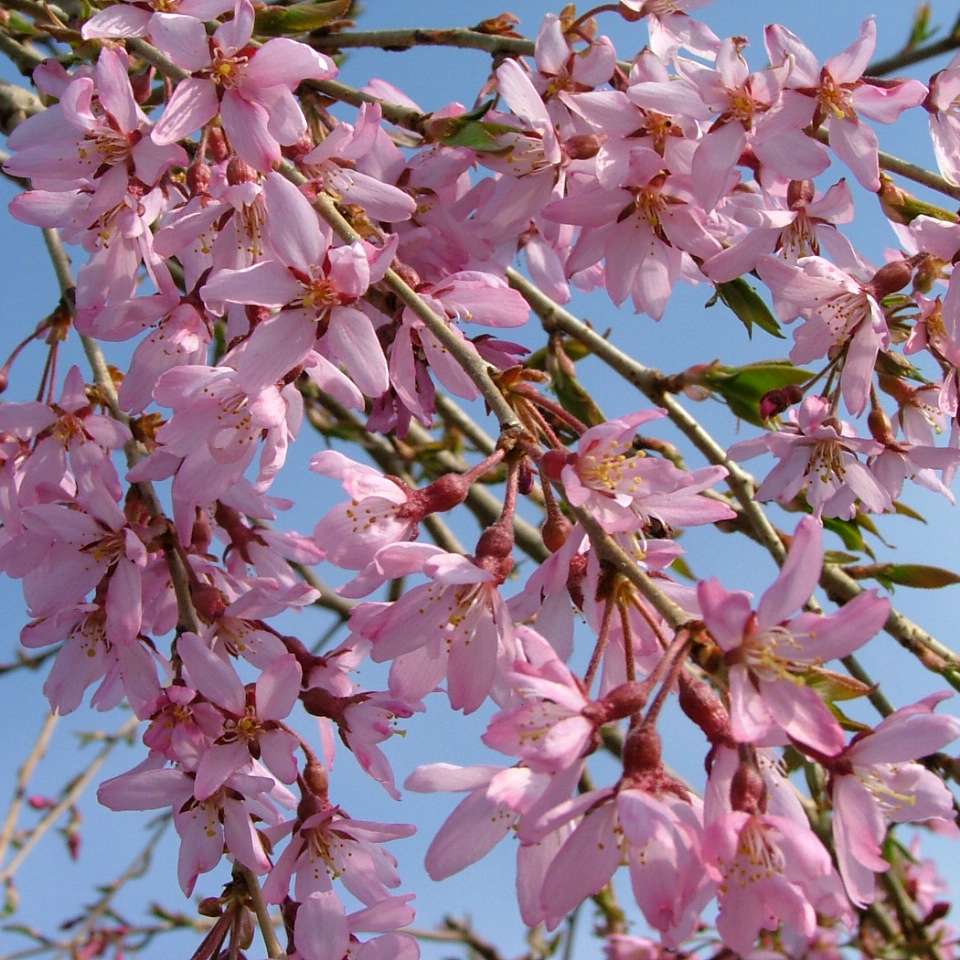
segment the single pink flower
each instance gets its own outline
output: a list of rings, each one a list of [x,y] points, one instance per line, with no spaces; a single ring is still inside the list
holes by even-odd
[[[267,768],[282,782],[291,783],[296,779],[298,768],[294,755],[299,743],[297,736],[287,730],[282,722],[292,710],[300,691],[301,667],[293,655],[287,654],[279,658],[259,675],[251,698],[231,664],[220,657],[197,634],[185,633],[178,638],[177,651],[183,662],[190,684],[224,712],[223,731],[202,754],[197,765],[193,796],[202,802],[214,794],[230,776],[248,764],[251,758],[262,759]]]
[[[877,135],[860,120],[859,114],[883,123],[894,123],[904,110],[920,105],[927,96],[927,88],[916,79],[876,83],[862,77],[876,47],[876,24],[872,16],[863,22],[858,39],[845,50],[831,58],[821,67],[813,53],[788,29],[778,24],[768,26],[764,33],[771,64],[791,63],[784,96],[784,109],[796,110],[803,126],[812,121],[817,126],[823,124],[829,135],[831,149],[852,171],[866,189],[877,192],[880,188]]]
[[[858,736],[831,764],[831,792],[834,806],[833,833],[840,869],[848,894],[857,906],[863,907],[874,900],[875,873],[888,871],[890,865],[881,854],[888,824],[954,817],[953,796],[938,775],[915,761],[943,748],[960,736],[960,718],[933,714],[938,703],[951,695],[941,693],[932,695],[885,718],[873,731]]]
[[[823,564],[822,529],[816,518],[805,518],[798,526],[786,560],[777,580],[762,596],[756,613],[752,612],[747,593],[729,593],[714,579],[699,583],[698,594],[704,620],[728,660],[731,732],[739,742],[769,742],[770,735],[784,734],[827,755],[837,755],[846,742],[840,726],[818,694],[804,683],[804,674],[824,661],[849,655],[877,633],[889,615],[889,602],[870,590],[859,595],[830,617],[798,612],[816,588]]]
[[[235,153],[258,170],[268,172],[281,158],[281,146],[296,143],[307,133],[306,120],[293,92],[302,80],[333,77],[337,70],[329,58],[306,45],[285,37],[273,38],[257,49],[248,48],[253,31],[255,12],[250,0],[238,0],[233,19],[220,25],[208,41],[204,23],[191,16],[173,14],[151,21],[151,35],[155,43],[180,66],[195,75],[178,83],[152,133],[153,141],[160,145],[172,144],[188,136],[218,115]]]

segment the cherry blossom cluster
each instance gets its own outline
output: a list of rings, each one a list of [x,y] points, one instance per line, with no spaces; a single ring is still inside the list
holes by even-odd
[[[946,496],[960,462],[959,217],[911,195],[885,174],[875,125],[926,110],[943,183],[960,186],[960,62],[923,82],[870,76],[876,23],[823,63],[785,26],[766,27],[762,68],[751,71],[744,37],[720,38],[691,15],[697,0],[634,0],[545,18],[529,56],[498,56],[478,102],[425,110],[383,79],[352,93],[307,31],[268,31],[251,0],[107,3],[56,35],[79,54],[44,60],[33,72],[39,110],[11,131],[5,173],[30,182],[10,212],[78,250],[76,281],[32,338],[50,345],[36,400],[0,405],[0,571],[23,582],[26,648],[58,647],[43,690],[57,712],[128,705],[143,725],[141,763],[99,786],[98,799],[112,810],[169,810],[180,841],[178,881],[186,897],[226,856],[256,903],[280,906],[291,959],[413,960],[419,953],[391,842],[413,834],[413,825],[362,820],[364,799],[340,797],[332,767],[336,739],[388,796],[441,791],[465,795],[431,841],[425,867],[436,881],[457,874],[511,835],[517,847],[517,895],[523,923],[553,931],[587,899],[601,900],[623,866],[649,939],[607,919],[607,956],[620,960],[713,950],[717,956],[838,957],[847,945],[869,954],[895,888],[908,898],[883,934],[953,950],[934,870],[890,828],[906,822],[956,834],[947,749],[960,735],[937,660],[931,695],[889,711],[874,727],[848,719],[835,701],[876,694],[848,661],[899,616],[879,590],[857,588],[828,613],[814,596],[829,561],[824,534],[897,509],[908,480]],[[579,395],[571,346],[549,321],[579,291],[599,290],[642,315],[623,324],[661,322],[676,284],[700,284],[765,331],[793,330],[789,361],[736,369],[700,363],[657,383],[661,402],[611,420]],[[749,531],[752,515],[737,498],[738,460],[774,457],[750,505],[772,500],[803,517],[772,544],[782,569],[756,602],[729,577],[688,581],[681,533],[697,526]],[[328,445],[313,455],[309,469],[342,485],[345,497],[303,534],[274,526],[291,503],[274,488],[292,445],[323,410],[415,453],[374,467]],[[504,758],[499,765],[422,764],[399,787],[388,754],[397,722],[436,706],[440,692],[463,715],[495,705],[481,742]],[[709,465],[688,469],[666,439],[674,394],[723,399],[752,431]],[[500,422],[497,442],[454,470],[415,444],[448,398],[485,402]],[[314,650],[276,626],[279,615],[326,601],[307,568],[334,567],[349,634],[334,650]],[[668,768],[658,721],[672,698],[703,745],[707,779],[695,786]],[[880,262],[869,262],[842,230],[856,214],[850,179],[883,206],[894,240]],[[468,549],[437,536],[436,526],[494,487],[503,496]],[[94,360],[90,381],[76,365],[56,382],[57,344],[73,330]],[[550,331],[544,362],[505,334],[537,319]],[[600,30],[603,16],[620,16],[638,33],[629,61]],[[618,774],[596,787],[587,761],[600,750],[616,754]],[[367,689],[356,675],[365,664],[385,664],[383,689]],[[105,365],[100,344],[127,344],[125,369]],[[217,956],[231,927],[217,923],[204,955]],[[519,534],[533,509],[542,521],[532,547]],[[537,296],[514,281],[522,263]],[[337,20],[319,35],[335,50]]]

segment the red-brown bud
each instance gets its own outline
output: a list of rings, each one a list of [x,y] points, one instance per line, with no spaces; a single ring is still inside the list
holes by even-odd
[[[544,544],[551,553],[555,553],[563,547],[572,528],[572,524],[562,514],[554,513],[548,516],[541,528],[541,536]]]
[[[626,777],[634,776],[655,771],[661,766],[662,758],[662,744],[660,736],[653,724],[641,723],[631,729],[626,738],[623,751],[623,758],[624,773]]]
[[[228,145],[222,128],[218,127],[207,127],[207,154],[214,162],[218,163],[226,161],[230,156],[231,152]]]
[[[328,778],[326,770],[319,762],[313,761],[309,761],[305,767],[302,776],[303,782],[309,792],[317,797],[326,798],[328,789]]]
[[[222,905],[220,899],[215,897],[206,897],[201,900],[197,907],[198,913],[202,916],[214,918],[222,916]]]
[[[475,555],[478,560],[489,558],[503,559],[511,556],[514,545],[514,539],[512,526],[498,522],[484,530],[478,541]]]
[[[764,812],[766,805],[766,787],[760,774],[755,765],[741,762],[732,778],[730,797],[733,809],[751,814],[756,814]]]
[[[643,709],[649,694],[649,688],[647,684],[636,681],[627,681],[610,690],[602,699],[591,706],[597,708],[594,714],[588,714],[585,709],[584,715],[592,718],[596,715],[598,723],[604,723],[627,717]]]
[[[878,442],[888,446],[896,445],[896,440],[891,422],[885,411],[878,405],[873,405],[868,416],[868,426],[872,437]]]
[[[909,260],[898,260],[886,264],[877,271],[866,287],[875,299],[879,300],[902,289],[910,283],[913,275],[913,267]]]
[[[227,168],[227,180],[230,185],[237,185],[242,183],[255,181],[257,177],[256,171],[248,164],[243,160],[237,157],[232,157],[229,162]]]
[[[719,697],[706,682],[694,678],[683,672],[679,677],[679,705],[688,718],[701,729],[709,741],[714,744],[732,745],[733,741],[729,725],[729,716],[725,707]]]
[[[572,457],[566,449],[551,449],[542,455],[540,462],[542,471],[549,480],[560,482],[563,469]]]
[[[759,406],[759,411],[761,419],[768,419],[781,413],[792,405],[800,402],[803,398],[803,389],[798,385],[793,384],[768,391],[761,399]]]
[[[598,153],[602,145],[602,140],[597,134],[578,134],[570,137],[563,144],[567,156],[575,160],[584,160],[594,158]]]
[[[427,487],[417,491],[411,499],[419,500],[418,507],[422,512],[422,516],[437,512],[446,512],[462,504],[468,495],[471,485],[470,481],[462,475],[454,473],[448,473],[440,477]]]
[[[211,181],[212,171],[208,164],[202,162],[198,162],[191,165],[188,169],[186,175],[187,186],[190,191],[191,195],[196,196],[208,193]]]
[[[787,193],[787,201],[788,207],[792,210],[799,209],[809,204],[813,201],[815,194],[814,184],[809,180],[791,180],[788,186]]]
[[[197,613],[201,618],[209,622],[222,616],[227,605],[224,598],[219,589],[211,585],[205,584],[191,585],[191,597]]]
[[[342,717],[344,709],[348,705],[346,699],[333,695],[323,688],[317,687],[302,692],[300,698],[306,711],[315,716],[324,717],[339,721]]]

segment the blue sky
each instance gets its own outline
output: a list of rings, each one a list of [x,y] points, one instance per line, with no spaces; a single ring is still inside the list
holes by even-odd
[[[419,836],[394,845],[408,889],[418,893],[418,927],[430,926],[447,913],[471,915],[480,934],[501,944],[507,956],[521,952],[521,933],[512,892],[514,847],[506,842],[489,858],[442,885],[432,884],[420,866],[427,844],[456,801],[452,796],[410,796],[397,805],[341,751],[332,778],[332,795],[355,817],[419,823]],[[716,358],[732,364],[783,356],[785,346],[759,332],[751,342],[735,318],[721,306],[703,312],[709,289],[682,287],[661,323],[615,309],[601,296],[580,297],[572,307],[646,363],[671,371]],[[60,837],[51,832],[16,878],[22,904],[16,920],[50,931],[89,901],[93,884],[107,883],[123,870],[145,840],[145,818],[101,810],[89,793],[81,803],[84,845],[80,863],[70,862]],[[828,4],[781,0],[715,0],[702,15],[720,36],[740,34],[752,40],[747,54],[758,64],[763,60],[761,29],[773,11],[824,59],[852,42],[865,15],[879,15],[881,54],[897,49],[905,38],[914,4],[905,0],[849,0]],[[400,54],[356,50],[344,65],[343,79],[358,86],[374,75],[397,84],[429,111],[455,98],[471,103],[489,65],[484,53],[432,48]],[[0,233],[0,354],[4,356],[58,301],[54,281],[39,232],[7,217]],[[500,762],[478,742],[488,711],[466,720],[445,707],[445,697],[433,696],[429,715],[405,723],[406,735],[387,745],[400,781],[419,761]],[[885,518],[881,526],[891,546],[876,545],[878,557],[960,568],[957,548],[960,514],[942,499],[913,487],[904,499],[929,518],[926,526],[902,517]],[[774,566],[767,555],[744,539],[695,530],[683,538],[694,570],[701,576],[719,575],[728,587],[761,590],[772,578]],[[39,730],[45,708],[38,675],[19,673],[0,681],[6,764],[0,769],[0,810],[12,790],[16,768]],[[501,12],[500,3],[370,0],[364,27],[465,25]],[[123,715],[99,716],[85,707],[60,723],[50,754],[38,770],[30,793],[56,792],[93,752],[78,750],[76,732],[119,727]],[[305,429],[275,492],[301,501],[283,520],[283,526],[308,531],[337,490],[307,471],[306,464],[321,442]],[[884,634],[865,649],[862,660],[875,675],[896,678],[886,692],[899,707],[934,689],[931,679]],[[154,900],[174,909],[189,909],[175,885],[176,846],[172,834],[157,854],[149,877],[129,886],[117,902],[134,917]],[[925,592],[898,589],[894,602],[951,646],[956,644],[956,593],[949,590]],[[859,217],[848,233],[867,256],[879,262],[894,237],[872,197],[855,188]],[[933,163],[924,115],[919,111],[880,133],[882,148],[926,165]],[[646,406],[643,398],[588,360],[582,374],[610,417]],[[667,760],[696,783],[700,778],[701,740],[673,716],[667,715]],[[18,585],[0,581],[0,607],[9,628],[0,640],[0,662],[13,659],[23,615]],[[30,399],[42,362],[41,350],[32,347],[17,364],[5,400]],[[625,58],[644,44],[645,29],[605,14],[601,24]],[[755,432],[748,424],[737,434],[725,407],[708,401],[694,410],[726,443]],[[518,0],[508,7],[521,18],[521,31],[532,36],[543,13],[556,8],[543,0]],[[283,623],[309,642],[326,628],[326,614],[309,611]],[[189,952],[192,935],[160,940],[142,955],[152,960]],[[140,755],[121,748],[104,768],[104,778],[131,766]],[[960,875],[954,849],[938,843],[945,872],[956,890]],[[0,930],[0,957],[26,944],[21,938]],[[198,895],[217,894],[223,871],[201,878]],[[934,20],[949,26],[956,4],[934,2]],[[471,545],[476,535],[469,520],[456,524],[465,542]],[[452,949],[427,946],[427,959],[453,955]],[[941,63],[922,65],[915,75],[924,78]],[[4,202],[14,194],[12,185],[0,180]],[[381,671],[370,671],[369,684],[382,686]],[[596,956],[596,948],[586,945],[577,956]],[[5,63],[0,74],[17,79]],[[321,567],[322,575],[336,581],[336,574]],[[591,927],[585,911],[580,930]],[[538,342],[533,327],[528,342]]]

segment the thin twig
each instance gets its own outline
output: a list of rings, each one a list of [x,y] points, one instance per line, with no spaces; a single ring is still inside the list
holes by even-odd
[[[585,345],[600,359],[634,385],[652,401],[665,409],[670,419],[711,463],[725,467],[728,471],[727,484],[740,505],[758,540],[781,565],[786,557],[786,550],[776,530],[755,498],[755,480],[740,465],[728,457],[725,450],[681,404],[674,396],[663,391],[664,374],[636,361],[551,299],[515,270],[507,269],[507,279],[528,301],[548,329],[561,329]],[[921,627],[892,607],[884,629],[928,669],[941,675],[953,686],[960,689],[960,657]],[[834,602],[846,603],[862,592],[861,587],[835,564],[825,564],[820,583]]]
[[[117,744],[136,729],[139,722],[136,717],[131,717],[106,741],[101,749],[90,763],[70,784],[58,802],[50,808],[33,828],[22,845],[6,867],[0,870],[0,885],[15,874],[39,841],[59,819],[77,800],[106,761]]]
[[[285,952],[281,946],[276,934],[271,916],[265,901],[257,878],[249,868],[237,862],[236,867],[244,880],[256,914],[268,957],[272,958],[281,958],[285,956]]]
[[[11,840],[17,825],[20,810],[25,799],[30,780],[38,764],[45,754],[47,750],[59,717],[57,713],[48,713],[30,752],[19,769],[11,803],[0,834],[0,865],[4,860]]]

